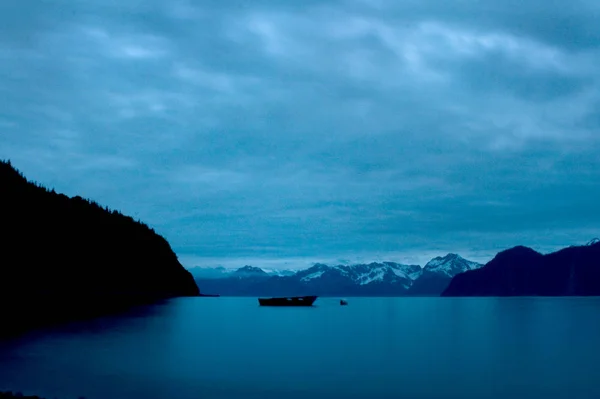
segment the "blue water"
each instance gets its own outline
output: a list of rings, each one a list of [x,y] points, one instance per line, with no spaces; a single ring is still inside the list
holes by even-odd
[[[260,308],[255,298],[180,298],[126,317],[109,318],[27,336],[16,341],[0,344],[0,390],[10,390],[62,399],[153,398],[205,399],[220,398],[311,398],[449,398],[458,399],[511,398],[600,398],[600,298],[350,298],[348,307],[340,307],[337,299],[319,298],[313,308]]]

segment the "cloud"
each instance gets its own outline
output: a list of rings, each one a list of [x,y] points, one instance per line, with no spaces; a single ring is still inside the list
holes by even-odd
[[[545,251],[590,239],[600,221],[597,213],[600,139],[600,29],[597,25],[600,9],[593,0],[556,5],[533,0],[522,2],[465,1],[453,5],[419,1],[338,1],[293,3],[190,1],[109,2],[97,0],[30,4],[9,0],[0,4],[0,157],[9,159],[30,177],[71,195],[83,195],[147,221],[164,235],[187,265],[252,260],[284,265],[299,259],[416,259],[453,250],[480,260],[505,247],[522,243]]]

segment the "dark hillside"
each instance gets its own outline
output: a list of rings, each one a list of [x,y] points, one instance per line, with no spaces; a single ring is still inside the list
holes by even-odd
[[[182,267],[167,241],[146,225],[116,211],[112,211],[79,196],[71,198],[30,182],[7,162],[0,162],[0,278],[0,307],[14,328],[26,328],[40,324],[108,312],[139,303],[148,303],[169,297],[198,295],[199,291],[191,275]]]
[[[556,252],[544,255],[529,248],[520,246],[501,252],[492,260],[482,268],[466,272],[456,275],[442,295],[447,296],[600,296],[600,243],[594,240],[587,245],[564,248]]]

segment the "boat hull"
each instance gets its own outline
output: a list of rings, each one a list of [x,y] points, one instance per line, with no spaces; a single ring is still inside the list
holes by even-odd
[[[258,300],[260,306],[293,306],[291,307],[300,306],[312,306],[316,300],[318,296],[303,296],[299,297],[292,297],[270,298],[259,298]]]

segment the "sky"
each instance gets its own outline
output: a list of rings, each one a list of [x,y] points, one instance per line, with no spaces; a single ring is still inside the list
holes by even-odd
[[[545,253],[571,244],[583,244],[600,235],[600,4],[597,0],[551,2],[544,0],[368,1],[114,0],[1,0],[0,5],[0,159],[8,159],[29,178],[71,196],[82,195],[148,223],[168,240],[184,266],[262,266],[297,269],[316,261],[347,262],[386,260],[424,264],[432,257],[452,252],[483,262],[513,245],[527,245]]]

